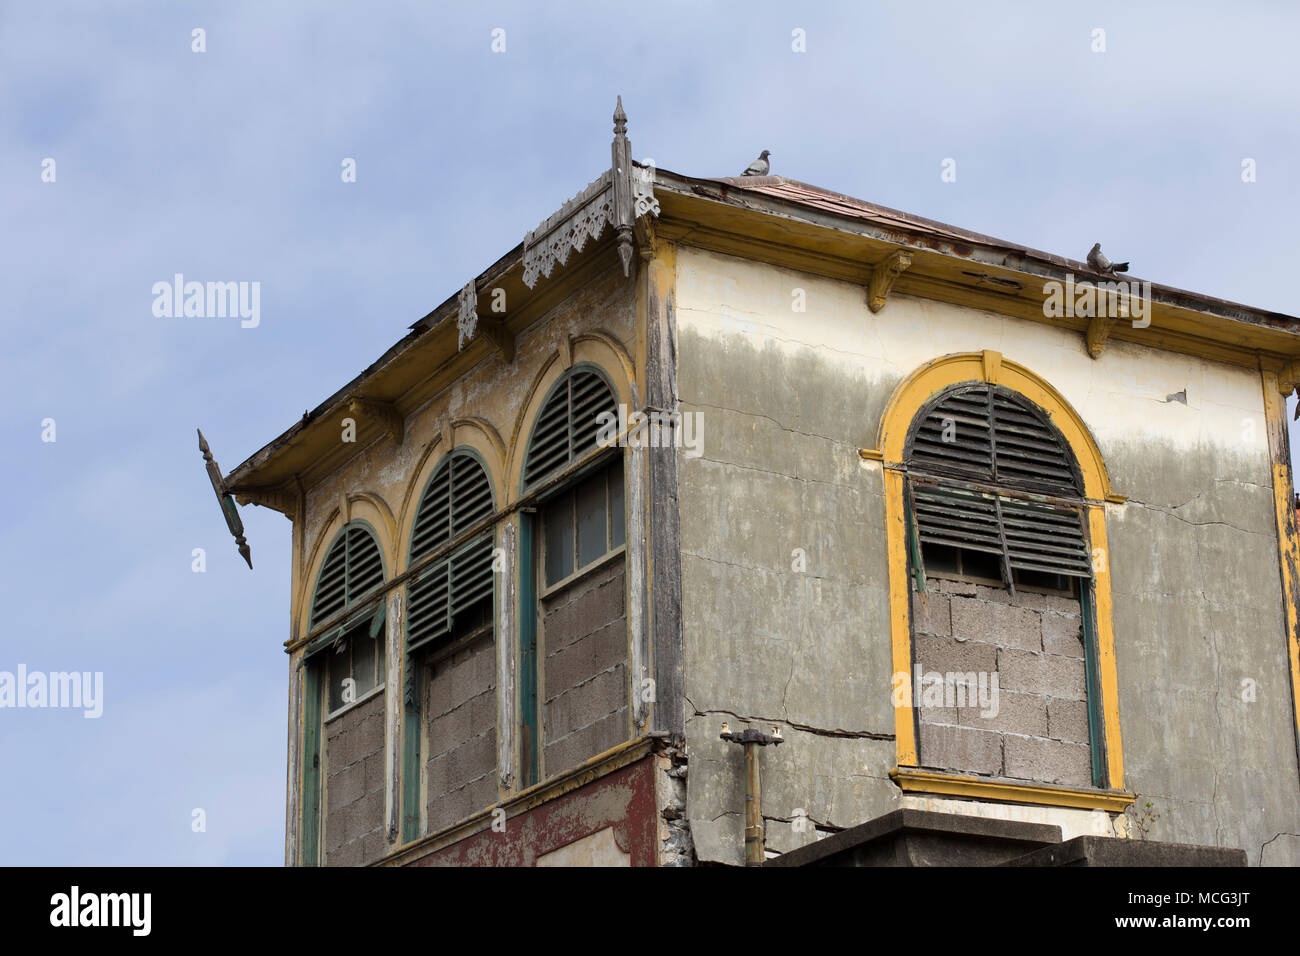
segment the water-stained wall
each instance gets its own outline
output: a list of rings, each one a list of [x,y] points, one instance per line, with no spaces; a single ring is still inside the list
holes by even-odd
[[[1244,848],[1252,862],[1300,864],[1300,791],[1261,378],[1257,371],[1113,340],[1098,360],[1088,356],[1080,333],[1013,317],[895,294],[879,314],[868,310],[863,287],[682,246],[677,257],[676,312],[681,409],[703,416],[703,456],[678,456],[689,752],[688,817],[700,858],[739,863],[743,844],[743,762],[740,748],[717,739],[721,721],[780,725],[788,743],[763,751],[763,796],[770,850],[814,840],[816,829],[853,826],[902,805],[901,793],[888,776],[896,761],[882,465],[857,453],[876,446],[882,411],[895,387],[912,371],[943,354],[994,350],[1045,378],[1083,418],[1101,450],[1114,492],[1129,500],[1106,505],[1125,788],[1153,806],[1144,824],[1151,839]]]

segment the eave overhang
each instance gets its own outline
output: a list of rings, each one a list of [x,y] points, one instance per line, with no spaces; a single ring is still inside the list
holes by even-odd
[[[695,179],[660,169],[655,183],[662,210],[655,233],[665,239],[868,286],[874,267],[902,249],[909,253],[912,264],[893,281],[894,292],[968,305],[1086,332],[1088,318],[1048,318],[1044,309],[1046,282],[1139,280],[1135,276],[1102,276],[1086,264],[778,177]],[[1117,323],[1110,337],[1251,367],[1263,361],[1279,365],[1300,356],[1300,319],[1150,282],[1153,306],[1151,327],[1133,328]]]
[[[655,168],[651,194],[647,169],[644,192],[659,204],[653,237],[871,287],[873,277],[892,262],[890,292],[948,302],[1042,322],[1080,332],[1095,346],[1089,319],[1046,316],[1047,282],[1108,280],[1085,264],[779,177],[699,179]],[[387,433],[383,421],[357,419],[357,442],[340,442],[341,422],[357,397],[385,405],[405,417],[481,362],[503,357],[489,336],[477,336],[461,350],[458,341],[458,295],[452,295],[411,326],[411,331],[365,370],[301,420],[229,473],[225,484],[241,503],[259,503],[291,515],[303,490]],[[1300,361],[1300,319],[1151,282],[1151,326],[1137,329],[1124,322],[1110,322],[1101,340],[1124,340],[1241,366],[1277,370]],[[627,258],[626,239],[610,229],[578,251],[551,277],[530,287],[525,282],[525,243],[520,243],[475,279],[477,290],[504,289],[510,308],[497,320],[504,335],[516,336],[598,273]],[[546,222],[562,217],[573,200]]]

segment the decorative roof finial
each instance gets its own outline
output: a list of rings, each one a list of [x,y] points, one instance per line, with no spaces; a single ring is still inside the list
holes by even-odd
[[[621,95],[618,96],[616,109],[613,115],[614,127],[614,133],[617,135],[625,135],[627,128],[627,117],[624,111],[621,100]]]
[[[200,450],[204,459],[206,470],[231,534],[235,538],[237,549],[252,570],[251,551],[244,535],[244,531],[233,496],[228,493],[219,467],[215,461],[209,446],[201,430],[197,430]]]

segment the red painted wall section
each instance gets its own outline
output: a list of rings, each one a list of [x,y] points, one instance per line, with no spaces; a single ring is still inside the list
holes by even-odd
[[[453,844],[412,861],[408,866],[533,866],[538,857],[612,826],[616,843],[621,850],[630,854],[631,866],[656,866],[657,862],[657,813],[654,782],[655,763],[651,755],[524,813],[507,820],[505,832],[494,832],[490,826]]]

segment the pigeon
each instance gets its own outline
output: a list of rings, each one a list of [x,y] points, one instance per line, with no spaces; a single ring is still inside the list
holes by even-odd
[[[1087,257],[1088,264],[1099,273],[1112,274],[1119,272],[1128,272],[1130,262],[1112,263],[1101,251],[1100,243],[1095,243]]]
[[[744,176],[764,176],[768,175],[770,167],[768,159],[770,151],[765,149],[761,152],[760,156],[747,167],[741,175]]]

